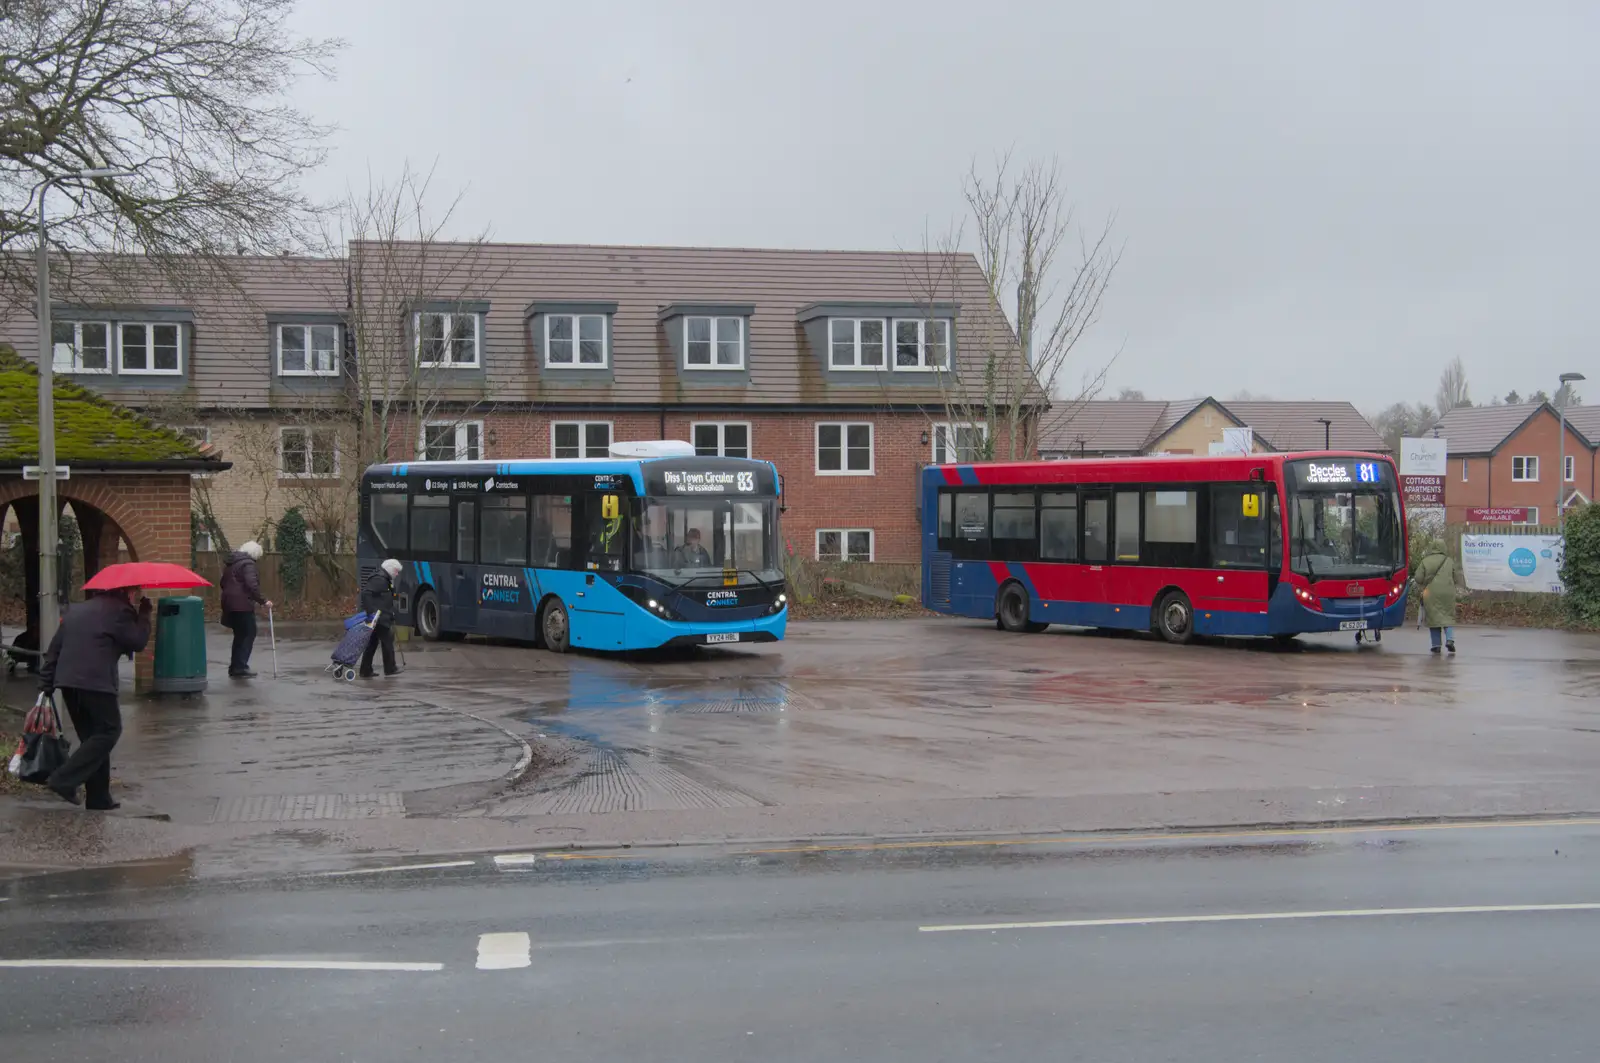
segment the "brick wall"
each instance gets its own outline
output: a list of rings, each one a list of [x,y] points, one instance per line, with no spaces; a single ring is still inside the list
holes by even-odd
[[[749,424],[753,458],[774,461],[784,479],[787,509],[783,519],[784,537],[797,557],[814,558],[818,529],[871,529],[875,561],[911,562],[919,559],[916,486],[919,470],[932,460],[932,418],[920,413],[882,413],[797,414],[761,412],[709,414],[669,411],[664,421],[659,412],[606,412],[489,413],[474,419],[482,422],[483,457],[490,460],[552,457],[552,423],[573,421],[610,423],[613,442],[665,439],[693,440],[693,425],[714,422]],[[233,546],[254,534],[264,520],[274,520],[305,493],[305,485],[286,485],[276,477],[275,423],[212,422],[212,439],[236,468],[201,484]],[[869,475],[826,475],[816,471],[816,426],[820,421],[872,424],[874,471]],[[416,424],[402,421],[392,428],[390,453],[398,457],[415,453]],[[348,483],[354,469],[343,469],[342,482]],[[995,453],[1006,454],[1005,440],[999,440]]]
[[[101,512],[114,527],[108,527],[102,540],[101,561],[112,558],[112,546],[119,534],[126,542],[133,560],[162,561],[187,565],[190,559],[190,477],[186,474],[152,474],[97,476],[84,474],[57,484],[61,499],[80,502]],[[146,691],[153,672],[154,644],[150,645],[135,661],[135,690]],[[37,484],[11,480],[0,485],[0,505],[18,498],[37,495]],[[151,598],[169,592],[151,592]]]
[[[1465,522],[1467,508],[1537,508],[1540,523],[1556,522],[1557,478],[1560,474],[1560,425],[1557,417],[1547,411],[1537,416],[1504,443],[1494,455],[1450,456],[1446,481],[1446,511],[1449,522]],[[1564,495],[1576,489],[1592,500],[1595,480],[1595,455],[1568,425],[1565,454],[1574,459],[1575,479],[1561,484]],[[1538,481],[1514,481],[1514,457],[1538,457]],[[1466,479],[1462,478],[1463,463],[1466,467]]]

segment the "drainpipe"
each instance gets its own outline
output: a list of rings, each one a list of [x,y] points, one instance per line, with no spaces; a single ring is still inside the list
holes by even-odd
[[[666,439],[666,427],[667,409],[664,404],[660,409],[659,416],[658,439]]]

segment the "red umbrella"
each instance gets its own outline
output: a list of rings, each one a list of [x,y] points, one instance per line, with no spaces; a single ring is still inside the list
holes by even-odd
[[[85,590],[112,590],[129,587],[160,589],[192,588],[212,585],[208,581],[189,569],[177,564],[153,562],[131,562],[110,565],[102,569],[83,585]]]

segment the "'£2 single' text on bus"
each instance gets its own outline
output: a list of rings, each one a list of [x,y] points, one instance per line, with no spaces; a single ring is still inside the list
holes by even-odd
[[[372,466],[363,474],[357,555],[363,580],[387,556],[404,563],[397,585],[397,613],[427,640],[448,639],[476,634],[529,640],[559,653],[572,646],[608,651],[772,641],[784,635],[788,606],[778,549],[779,485],[775,467],[767,461],[696,457],[689,443],[618,444],[610,459],[399,463]],[[617,457],[624,448],[647,456]]]
[[[1174,643],[1197,635],[1290,637],[1311,632],[1379,633],[1404,621],[1408,565],[1404,515],[1393,461],[1374,454],[1329,452],[1198,457],[1166,457],[933,466],[924,469],[921,486],[924,602],[933,610],[978,618],[993,618],[1008,631],[1039,631],[1051,623],[1154,631]]]

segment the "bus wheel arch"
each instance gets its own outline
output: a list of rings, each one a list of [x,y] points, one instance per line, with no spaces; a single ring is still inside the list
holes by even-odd
[[[414,627],[425,641],[438,641],[442,638],[441,613],[437,595],[431,586],[423,585],[417,589],[413,610]]]
[[[1181,589],[1168,586],[1156,595],[1156,601],[1152,609],[1152,629],[1169,643],[1181,644],[1189,642],[1194,637],[1194,609],[1191,601]]]
[[[549,594],[541,601],[538,613],[538,634],[537,641],[547,650],[557,653],[565,653],[571,644],[570,616],[564,604],[556,594]]]
[[[997,593],[995,607],[995,614],[999,626],[1005,631],[1035,633],[1046,630],[1048,624],[1031,620],[1031,599],[1026,589],[1019,580],[1011,579],[1002,584]]]

